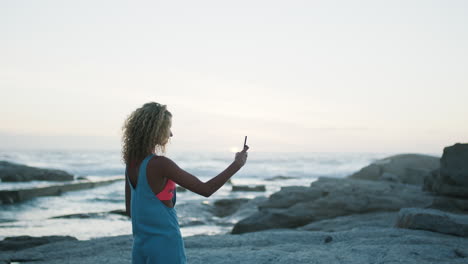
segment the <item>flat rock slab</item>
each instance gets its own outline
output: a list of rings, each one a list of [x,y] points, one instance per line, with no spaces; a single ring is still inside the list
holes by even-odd
[[[38,180],[39,181],[71,181],[75,177],[67,172],[61,170],[51,169],[37,168],[28,166],[5,161],[0,161],[0,180],[6,182],[18,182]]]
[[[259,264],[270,263],[328,263],[332,264],[345,263],[353,264],[372,263],[408,263],[467,264],[467,259],[464,255],[468,246],[468,239],[459,237],[419,230],[413,230],[393,228],[359,228],[354,230],[333,233],[286,230],[273,230],[237,235],[196,236],[184,238],[188,263],[193,264],[221,263],[226,264],[253,263]],[[125,236],[109,237],[83,241],[69,241],[49,244],[12,253],[0,253],[0,259],[23,260],[22,264],[63,264],[101,263],[126,264],[131,263],[132,236]]]
[[[427,230],[446,234],[450,234],[459,236],[468,237],[468,215],[455,214],[432,209],[410,208],[402,208],[399,213],[396,226],[402,228]]]
[[[0,204],[9,204],[21,202],[35,197],[42,196],[50,196],[59,195],[64,192],[85,189],[92,188],[113,183],[113,182],[120,181],[124,179],[123,177],[114,177],[112,178],[93,181],[85,180],[81,180],[68,183],[60,184],[56,184],[44,187],[22,189],[10,190],[0,190]]]
[[[51,219],[79,219],[98,218],[105,218],[109,216],[109,214],[115,214],[123,216],[128,217],[126,212],[125,209],[120,209],[116,210],[101,212],[96,212],[82,213],[74,214],[62,215],[48,218]]]
[[[41,245],[55,242],[60,241],[77,241],[77,239],[73,237],[69,236],[45,236],[41,237],[21,236],[15,237],[6,237],[4,240],[0,241],[0,251],[10,251],[14,250],[15,251],[24,249],[34,247]]]
[[[300,186],[283,187],[280,191],[271,195],[267,201],[259,205],[259,211],[237,223],[232,230],[233,234],[280,228],[294,228],[306,225],[313,222],[342,216],[375,212],[397,211],[405,207],[428,207],[432,202],[433,198],[430,194],[422,192],[420,186],[379,181],[360,180],[352,179],[320,178],[312,183],[310,187]]]
[[[265,185],[251,185],[253,186],[247,185],[233,185],[232,187],[232,191],[235,192],[241,191],[254,192],[262,192],[266,191],[266,189]]]

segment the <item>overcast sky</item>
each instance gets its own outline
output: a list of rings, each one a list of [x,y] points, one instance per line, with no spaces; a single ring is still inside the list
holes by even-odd
[[[173,114],[173,137],[170,149],[184,151],[226,151],[242,146],[244,135],[248,135],[251,148],[256,151],[347,152],[404,152],[441,153],[443,147],[468,140],[468,1],[375,1],[245,1],[241,0],[231,1],[22,1],[0,1],[0,148],[67,148],[120,149],[121,125],[130,112],[148,101],[165,103]]]

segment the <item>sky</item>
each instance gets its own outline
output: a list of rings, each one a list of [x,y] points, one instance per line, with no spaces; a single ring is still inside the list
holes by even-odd
[[[133,110],[150,101],[166,104],[173,115],[173,137],[169,146],[173,151],[230,151],[241,148],[246,134],[251,151],[268,152],[384,152],[441,153],[444,147],[468,140],[468,1],[397,0],[391,1],[274,1],[270,0],[204,1],[62,1],[5,0],[0,2],[0,148],[31,149],[121,149],[121,128],[125,119]]]

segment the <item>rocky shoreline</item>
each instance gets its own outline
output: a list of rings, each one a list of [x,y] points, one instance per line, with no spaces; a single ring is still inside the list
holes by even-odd
[[[421,230],[413,230],[388,227],[384,228],[371,226],[336,232],[285,230],[271,230],[235,235],[195,236],[184,238],[188,262],[193,264],[216,263],[236,264],[241,263],[352,263],[437,263],[458,264],[467,263],[468,251],[468,243],[466,238],[459,237]],[[94,263],[109,263],[118,264],[131,263],[131,253],[132,239],[130,235],[122,236],[101,238],[84,241],[67,241],[51,243],[15,252],[0,252],[0,262],[9,263],[5,256],[12,261],[31,264],[50,264],[67,263],[71,264]]]
[[[468,144],[457,144],[444,149],[442,158],[413,154],[396,155],[375,162],[344,179],[320,178],[309,186],[292,186],[283,188],[266,199],[218,201],[216,215],[229,217],[248,206],[251,214],[235,224],[231,234],[208,236],[193,236],[184,238],[189,263],[468,263]],[[71,239],[48,242],[41,245],[31,242],[32,247],[10,247],[0,252],[0,263],[18,262],[23,263],[130,263],[132,237],[127,235],[79,241]],[[0,241],[0,248],[10,241]]]

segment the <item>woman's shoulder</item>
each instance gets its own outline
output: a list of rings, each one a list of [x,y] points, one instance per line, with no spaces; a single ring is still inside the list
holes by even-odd
[[[148,166],[155,167],[163,167],[176,165],[174,164],[176,163],[169,158],[165,156],[154,155],[149,161],[148,164]]]

